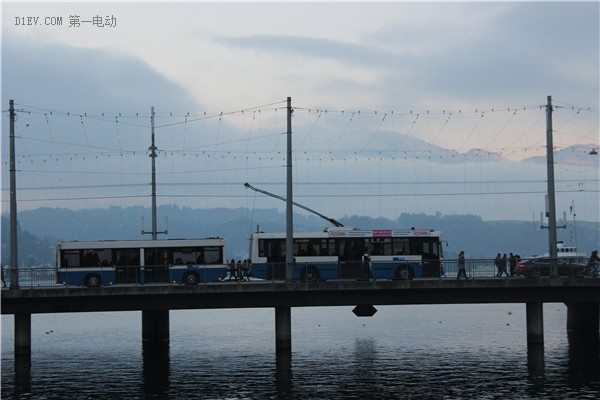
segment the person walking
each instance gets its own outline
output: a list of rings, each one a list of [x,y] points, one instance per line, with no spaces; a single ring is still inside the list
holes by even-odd
[[[517,260],[513,253],[510,253],[509,258],[509,264],[510,272],[510,276],[514,276],[514,274],[517,264]]]
[[[502,273],[502,268],[501,264],[502,264],[501,258],[501,254],[499,252],[494,260],[494,263],[497,269],[496,277],[500,277]]]
[[[2,287],[6,287],[7,285],[5,279],[5,273],[3,264],[0,263],[1,276],[2,286]]]
[[[598,265],[600,262],[600,258],[598,255],[598,250],[593,250],[586,266],[591,276],[596,277],[598,274]]]
[[[508,278],[509,274],[507,269],[508,263],[507,255],[505,254],[504,254],[501,260],[501,266],[502,270],[501,271],[500,276],[504,273]]]
[[[465,279],[468,279],[467,274],[466,276],[465,261],[464,251],[459,252],[458,261],[458,272],[457,279],[460,279],[461,276],[464,276]]]

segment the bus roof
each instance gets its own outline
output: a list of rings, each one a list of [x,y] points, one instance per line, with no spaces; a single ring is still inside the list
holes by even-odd
[[[95,249],[118,248],[140,248],[145,247],[149,248],[162,247],[198,246],[217,246],[225,244],[225,239],[221,238],[207,238],[205,239],[172,239],[150,240],[109,240],[87,241],[64,241],[57,244],[57,248],[70,250],[79,249]]]
[[[294,232],[294,238],[375,238],[398,237],[414,237],[441,236],[441,231],[437,231],[426,228],[396,229],[386,229],[366,230],[355,228],[335,227],[337,228],[328,228],[321,232]],[[285,238],[287,233],[262,233],[254,233],[251,235],[261,238]]]

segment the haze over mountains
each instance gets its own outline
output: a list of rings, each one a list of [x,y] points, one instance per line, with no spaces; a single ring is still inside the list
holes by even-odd
[[[469,258],[492,258],[498,252],[510,252],[527,256],[544,253],[548,246],[548,230],[541,230],[538,222],[512,221],[485,221],[475,215],[410,214],[404,213],[393,219],[374,218],[363,216],[346,216],[337,220],[348,226],[369,229],[397,229],[424,226],[442,231],[444,241],[448,244],[444,247],[445,257],[454,259],[460,250],[464,250]],[[70,210],[66,209],[44,208],[19,213],[19,260],[21,265],[26,266],[55,263],[55,247],[58,241],[84,240],[134,240],[149,239],[150,235],[141,235],[140,217],[145,217],[147,230],[151,220],[150,209],[142,207],[111,207],[104,209]],[[285,232],[285,214],[276,209],[196,209],[174,206],[160,206],[158,210],[158,231],[164,230],[164,217],[168,217],[168,235],[160,234],[158,239],[183,238],[222,237],[227,240],[229,258],[243,259],[248,256],[249,236],[257,229],[268,232]],[[589,252],[600,243],[600,226],[599,222],[576,221],[572,219],[567,221],[567,229],[558,229],[558,239],[570,245],[577,245],[581,251]],[[332,224],[312,214],[294,213],[294,229],[299,232],[318,231]],[[9,265],[9,238],[8,219],[5,213],[2,217],[2,263]]]

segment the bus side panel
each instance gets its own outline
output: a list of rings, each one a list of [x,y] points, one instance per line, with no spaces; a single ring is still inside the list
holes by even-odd
[[[408,268],[413,278],[421,278],[426,277],[423,273],[423,268],[420,261],[406,260],[393,260],[395,261],[372,262],[371,266],[373,277],[376,279],[398,279],[400,276],[400,271],[403,269]],[[439,277],[439,270],[438,275]]]
[[[105,268],[97,270],[93,269],[69,268],[60,268],[58,271],[58,283],[77,286],[87,286],[86,278],[92,274],[100,276],[101,280],[101,285],[111,285],[115,283],[115,270],[111,268]]]
[[[202,282],[216,282],[224,280],[227,275],[227,266],[220,264],[218,265],[208,265],[203,267],[203,277]]]
[[[285,270],[286,266],[285,262],[277,262],[273,263],[252,263],[252,277],[259,279],[270,280],[285,280],[286,276],[286,272]]]
[[[170,282],[179,283],[184,283],[187,281],[186,276],[192,274],[197,277],[197,283],[216,282],[222,280],[224,280],[227,275],[227,265],[216,264],[214,265],[178,265],[170,267]]]

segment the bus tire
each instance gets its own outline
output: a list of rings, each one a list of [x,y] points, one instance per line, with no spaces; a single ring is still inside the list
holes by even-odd
[[[397,267],[397,268],[395,272],[395,277],[396,279],[405,280],[412,280],[414,277],[414,272],[411,266],[410,266],[406,264],[402,264]]]
[[[302,269],[301,274],[301,280],[304,281],[318,281],[320,278],[319,270],[314,266],[307,266]]]
[[[85,278],[85,285],[88,287],[97,287],[101,286],[101,276],[98,274],[87,274]]]
[[[199,278],[197,273],[193,271],[189,271],[183,274],[182,281],[185,285],[195,285],[199,283]]]

